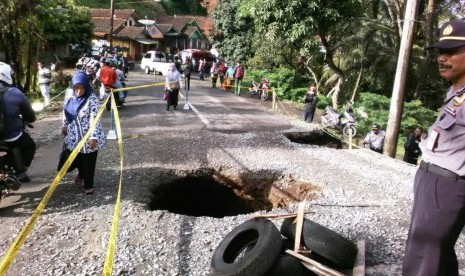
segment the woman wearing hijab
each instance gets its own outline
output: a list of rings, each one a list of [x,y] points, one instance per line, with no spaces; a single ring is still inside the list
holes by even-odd
[[[174,63],[170,63],[169,66],[167,76],[166,74],[165,86],[166,92],[167,90],[169,94],[167,100],[167,105],[166,110],[170,110],[170,106],[173,105],[175,110],[178,104],[178,97],[181,84],[180,76],[181,76],[179,72],[177,70]]]
[[[64,102],[63,115],[63,122],[62,133],[64,136],[65,147],[71,151],[75,149],[78,144],[82,139],[89,129],[97,114],[99,109],[99,100],[90,86],[88,78],[84,72],[78,71],[73,77],[71,81],[71,88],[67,90]],[[71,169],[78,168],[78,174],[75,179],[75,184],[79,186],[84,184],[84,190],[86,195],[91,195],[94,191],[93,186],[96,163],[99,148],[102,147],[105,141],[105,137],[100,120],[84,145],[81,149],[72,165]]]

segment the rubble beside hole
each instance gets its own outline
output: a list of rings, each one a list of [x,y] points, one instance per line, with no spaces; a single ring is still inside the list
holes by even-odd
[[[284,136],[292,142],[302,144],[314,145],[337,149],[341,149],[344,147],[344,143],[340,140],[324,132],[316,131],[311,132],[297,132],[285,133]]]

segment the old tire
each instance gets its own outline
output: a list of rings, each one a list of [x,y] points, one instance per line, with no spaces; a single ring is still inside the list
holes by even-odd
[[[357,255],[358,250],[355,244],[346,238],[339,234],[319,224],[307,219],[304,219],[302,235],[303,244],[314,253],[342,268],[353,268]],[[281,233],[289,239],[293,240],[295,239],[296,225],[293,218],[285,219],[281,227]]]
[[[266,219],[251,219],[238,226],[229,233],[220,243],[214,252],[211,263],[211,275],[227,275],[231,276],[236,275],[263,275],[274,263],[280,253],[282,240],[280,232],[272,222]]]
[[[268,97],[268,91],[262,91],[261,96],[261,100],[265,101]]]
[[[281,276],[285,275],[300,276],[309,276],[318,275],[308,269],[302,264],[300,260],[284,252],[288,249],[293,250],[294,242],[284,238],[282,241],[282,245],[281,252],[273,265],[265,274],[265,276]]]

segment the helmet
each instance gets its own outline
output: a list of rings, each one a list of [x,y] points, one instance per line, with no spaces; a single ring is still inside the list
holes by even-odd
[[[8,85],[13,85],[13,80],[12,76],[14,72],[11,67],[11,66],[5,63],[1,62],[0,63],[0,81],[5,83]]]

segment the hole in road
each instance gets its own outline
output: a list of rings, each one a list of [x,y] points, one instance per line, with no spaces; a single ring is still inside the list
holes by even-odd
[[[305,144],[321,146],[337,149],[343,149],[343,142],[340,140],[330,135],[325,132],[314,131],[312,132],[298,132],[286,133],[283,135],[292,142],[301,144]]]
[[[254,210],[247,201],[236,195],[233,189],[219,183],[211,177],[203,176],[199,177],[191,176],[183,178],[154,187],[152,188],[152,199],[149,205],[151,210],[166,210],[174,213],[193,216],[202,216],[217,217],[232,216],[240,214],[252,213]]]
[[[159,175],[149,189],[148,200],[148,209],[153,210],[166,210],[173,213],[192,216],[204,216],[220,218],[226,216],[232,216],[251,213],[256,211],[265,210],[269,211],[275,208],[284,208],[291,204],[316,198],[320,192],[320,188],[306,181],[298,179],[291,175],[284,175],[278,171],[261,170],[240,172],[236,169],[217,171],[210,169],[199,169],[195,171],[169,170]]]

